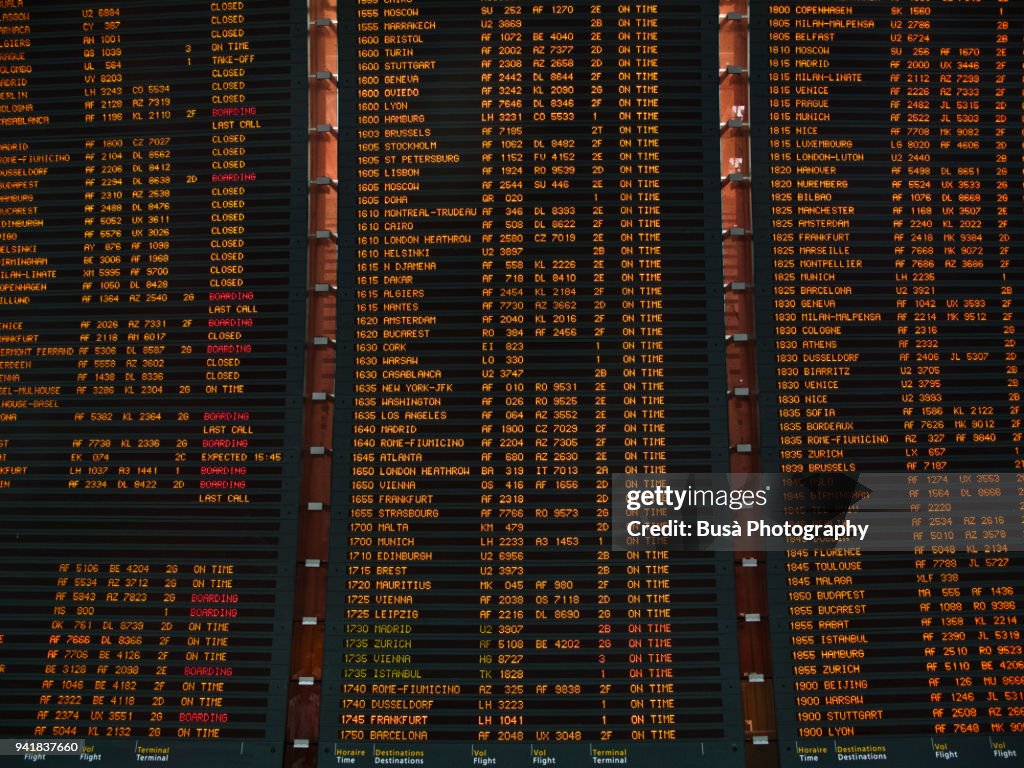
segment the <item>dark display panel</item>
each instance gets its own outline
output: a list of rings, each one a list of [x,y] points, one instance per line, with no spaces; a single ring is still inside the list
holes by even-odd
[[[560,4],[373,1],[341,7],[341,189],[337,419],[320,757],[322,765],[543,765],[650,764],[662,758],[729,766],[742,760],[732,563],[730,555],[611,551],[612,474],[727,470],[717,99],[717,7],[697,2]]]
[[[18,1],[0,3],[0,497],[3,506],[4,546],[0,572],[0,738],[82,738],[87,749],[80,759],[121,766],[149,761],[183,765],[281,765],[290,637],[305,306],[306,196],[306,4],[265,0],[175,3]]]
[[[904,553],[838,552],[805,548],[771,559],[769,577],[780,746],[783,765],[872,761],[1003,765],[1024,755],[1024,688],[1019,600],[1024,581],[1021,557],[1008,543],[1020,535],[1021,393],[1017,296],[1024,287],[1020,268],[1022,141],[1022,54],[1019,35],[1024,8],[1017,2],[826,2],[753,4],[751,12],[754,229],[764,470],[797,474],[907,472],[906,513],[915,532]],[[994,472],[1017,482],[976,521],[967,521],[957,498],[995,492]],[[978,525],[975,543],[949,545],[953,522]]]

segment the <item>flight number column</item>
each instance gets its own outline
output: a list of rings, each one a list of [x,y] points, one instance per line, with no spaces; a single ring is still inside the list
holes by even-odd
[[[498,95],[497,124],[501,144],[496,157],[495,180],[499,196],[492,219],[503,285],[523,289],[499,303],[495,326],[497,344],[502,346],[496,382],[495,413],[499,443],[494,462],[499,521],[506,519],[493,536],[483,539],[493,547],[500,568],[494,591],[497,638],[494,677],[497,685],[494,698],[497,707],[492,731],[497,741],[525,741],[527,669],[524,663],[528,607],[526,583],[527,458],[536,459],[536,454],[530,451],[534,429],[531,396],[536,384],[528,379],[525,366],[529,310],[536,297],[526,231],[526,146],[528,141],[526,95]],[[525,17],[529,6],[515,2],[481,6],[485,19],[492,14],[496,28],[517,37],[504,46],[499,40],[496,63],[499,82],[522,83],[525,90],[531,68]]]
[[[522,193],[498,189],[498,173],[503,155],[524,152],[523,135],[506,135],[499,124],[497,110],[481,109],[481,205],[483,214],[480,250],[481,285],[480,292],[481,354],[480,362],[481,456],[478,589],[479,681],[477,685],[477,740],[491,739],[496,711],[495,701],[502,694],[504,683],[498,679],[494,655],[505,650],[510,640],[496,635],[495,584],[499,578],[523,577],[523,564],[497,561],[494,539],[498,526],[519,532],[524,529],[525,512],[494,503],[503,480],[491,463],[503,444],[520,438],[503,436],[500,432],[501,419],[497,418],[496,407],[503,381],[498,376],[500,357],[523,349],[523,342],[499,340],[495,308],[503,302],[523,302],[525,285],[507,280],[493,216],[499,205],[506,205],[508,196]],[[522,108],[525,86],[521,71],[499,71],[496,42],[513,55],[522,55],[523,32],[522,28],[499,31],[493,14],[482,13],[480,21],[480,96],[483,106],[502,98],[502,105],[509,109]],[[524,642],[521,638],[510,638],[517,644]]]

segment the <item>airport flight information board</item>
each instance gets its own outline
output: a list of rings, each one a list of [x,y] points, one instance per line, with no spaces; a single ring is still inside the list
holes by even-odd
[[[416,1],[351,3],[340,9],[341,88],[339,369],[320,765],[648,765],[662,759],[733,766],[743,760],[732,565],[729,553],[615,552],[611,543],[611,488],[614,474],[727,470],[717,102],[717,8],[702,2],[556,4]]]
[[[336,27],[302,0],[185,0],[161,7],[138,0],[0,0],[0,500],[5,537],[0,563],[0,766],[42,759],[9,746],[78,739],[81,762],[274,767],[290,762],[328,766],[736,766],[778,755],[782,766],[860,762],[1005,765],[1024,756],[1024,643],[1022,637],[1024,455],[1018,297],[1024,285],[1024,4],[1015,0],[817,0],[750,4],[749,19],[703,0],[561,3],[508,0],[342,0]],[[810,482],[844,476],[868,495],[881,472],[906,546],[799,546],[742,562],[744,575],[766,586],[767,633],[738,631],[737,552],[616,547],[615,489],[640,476],[724,473],[749,439],[762,471]],[[321,661],[291,656],[296,592],[317,581],[297,577],[300,498],[331,474],[329,512]],[[306,351],[307,312],[320,324],[337,307],[332,460],[300,474],[304,375],[331,367]],[[726,312],[722,282],[749,244],[754,278],[731,286],[753,300],[753,330]],[[308,259],[322,275],[323,226],[338,248],[335,299],[309,307]],[[339,40],[337,73],[309,75],[309,31]],[[726,370],[726,334],[752,330],[757,370]],[[310,83],[339,102],[337,126],[310,129]],[[310,132],[339,156],[337,174],[310,184]],[[750,174],[722,178],[722,153],[750,130],[750,156],[725,159]],[[749,181],[751,228],[723,227],[723,185],[742,220]],[[312,738],[285,754],[289,685],[320,685],[299,689],[286,739]],[[749,76],[750,104],[719,105]],[[335,195],[324,224],[309,195]],[[727,45],[744,39],[749,24],[749,63]],[[755,637],[741,667],[738,639]]]
[[[0,587],[0,737],[37,742],[63,737],[86,742],[81,759],[119,766],[143,762],[266,766],[281,765],[291,626],[304,325],[307,225],[306,8],[301,2],[64,2],[60,0],[7,0],[0,4],[0,493],[4,531]]]
[[[764,470],[796,474],[906,472],[906,513],[913,534],[904,552],[835,551],[800,547],[772,560],[769,578],[779,736],[783,765],[872,762],[1002,765],[1024,755],[1024,686],[1019,599],[1024,586],[1024,564],[1010,542],[1020,530],[1021,404],[1019,301],[1021,286],[1022,60],[1020,38],[1024,7],[1015,2],[906,1],[751,4],[753,200]],[[968,521],[961,504],[967,497],[991,495],[986,515]],[[954,524],[976,526],[973,543],[951,545]]]

